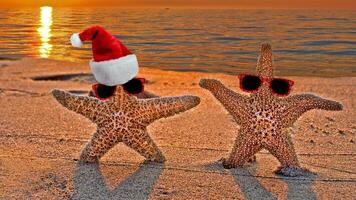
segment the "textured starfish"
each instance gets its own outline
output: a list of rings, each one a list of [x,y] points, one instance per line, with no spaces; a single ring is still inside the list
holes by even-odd
[[[278,97],[271,93],[268,83],[264,82],[257,92],[248,96],[237,93],[227,88],[219,81],[212,79],[201,79],[200,86],[210,91],[233,117],[240,126],[240,131],[236,138],[234,146],[228,159],[223,159],[223,164],[225,168],[231,168],[243,166],[256,153],[262,149],[266,149],[279,160],[281,166],[277,172],[287,176],[295,176],[302,175],[304,171],[300,166],[291,139],[286,130],[290,126],[304,113],[312,109],[335,110],[342,110],[342,105],[335,101],[324,99],[318,96],[311,94],[299,94],[287,97]],[[272,58],[272,47],[268,44],[262,44],[260,55],[257,65],[257,74],[266,77],[273,77]]]
[[[122,142],[136,151],[150,161],[164,162],[165,158],[147,132],[146,128],[149,124],[158,119],[175,115],[176,114],[191,109],[200,103],[199,97],[191,96],[168,97],[144,99],[138,99],[133,96],[129,96],[124,92],[122,87],[118,86],[115,94],[110,100],[102,101],[90,96],[82,96],[76,95],[59,90],[53,90],[52,93],[59,103],[68,109],[85,116],[97,125],[97,130],[90,141],[86,145],[81,154],[80,159],[86,162],[96,162],[110,149],[115,145]]]

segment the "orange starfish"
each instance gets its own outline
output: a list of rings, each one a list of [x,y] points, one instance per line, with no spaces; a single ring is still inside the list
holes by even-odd
[[[178,113],[191,109],[200,103],[199,97],[193,96],[165,97],[161,97],[146,99],[138,99],[134,96],[128,96],[124,91],[122,86],[118,86],[115,94],[110,100],[102,101],[93,97],[76,95],[55,89],[51,92],[58,102],[68,109],[73,111],[86,117],[97,125],[97,129],[92,138],[87,144],[83,150],[80,157],[82,161],[91,162],[98,161],[107,151],[120,142],[125,144],[136,151],[150,161],[164,162],[165,158],[147,132],[146,127],[152,122],[161,118],[172,116]]]
[[[295,176],[302,175],[305,170],[300,167],[291,139],[286,130],[290,126],[304,113],[312,109],[335,110],[342,110],[342,105],[335,101],[324,99],[318,96],[311,94],[299,94],[287,97],[278,97],[273,94],[265,81],[256,92],[248,96],[237,93],[227,88],[219,81],[212,79],[201,79],[200,86],[210,91],[221,103],[229,113],[233,116],[235,120],[240,126],[240,130],[231,153],[228,159],[223,159],[223,164],[225,168],[232,168],[242,166],[256,153],[262,149],[266,149],[279,160],[281,166],[277,172],[287,176]],[[269,78],[273,77],[272,58],[272,47],[268,44],[262,44],[261,53],[257,65],[257,75]]]

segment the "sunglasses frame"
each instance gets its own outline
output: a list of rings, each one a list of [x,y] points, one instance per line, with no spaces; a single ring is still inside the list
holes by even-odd
[[[99,83],[97,83],[92,85],[92,90],[96,98],[98,98],[98,99],[103,101],[108,100],[114,96],[116,92],[116,89],[111,96],[105,98],[101,98],[97,93],[97,89],[99,85]],[[142,85],[142,91],[140,93],[134,94],[129,93],[125,90],[124,90],[129,96],[133,95],[134,96],[139,95],[143,93],[144,93],[144,84],[146,80],[145,78],[134,78],[139,80],[140,80],[140,81]]]
[[[278,96],[288,96],[290,93],[292,89],[293,84],[294,86],[294,81],[288,79],[282,78],[274,78],[257,75],[251,74],[239,74],[238,76],[240,85],[240,89],[244,91],[249,93],[253,93],[257,92],[260,87],[261,87],[264,82],[267,82],[269,86],[270,91],[275,95]],[[261,80],[261,84],[254,90],[247,90],[242,87],[242,81],[245,76],[250,76],[257,77]],[[275,92],[272,88],[271,83],[274,80],[280,80],[288,82],[289,86],[288,91],[286,94],[280,94]]]

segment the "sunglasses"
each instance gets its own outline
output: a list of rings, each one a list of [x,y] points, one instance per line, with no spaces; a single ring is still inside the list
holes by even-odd
[[[240,87],[243,91],[253,93],[257,91],[264,82],[268,82],[270,89],[272,93],[278,96],[288,96],[294,83],[292,80],[285,79],[279,78],[270,78],[261,76],[246,74],[241,74],[237,77],[239,77],[240,83]]]
[[[143,78],[134,78],[122,85],[125,92],[129,95],[138,95],[144,92],[144,87],[145,79]],[[107,100],[111,98],[111,97],[115,95],[116,87],[118,86],[108,86],[101,84],[96,84],[92,85],[92,90],[95,96],[96,97],[101,100]]]

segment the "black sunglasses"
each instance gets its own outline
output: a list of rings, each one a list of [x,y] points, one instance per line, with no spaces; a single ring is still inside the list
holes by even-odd
[[[269,84],[270,89],[272,93],[278,96],[286,96],[290,94],[291,88],[294,83],[292,80],[285,79],[281,78],[272,78],[254,75],[246,74],[242,74],[238,76],[240,80],[240,88],[244,91],[252,93],[256,92],[262,84],[264,82],[268,82]]]
[[[101,100],[106,100],[114,96],[116,89],[117,86],[109,86],[101,84],[95,84],[92,86],[92,90],[95,96],[96,97]],[[144,85],[145,79],[143,78],[135,78],[122,85],[125,92],[130,95],[137,95],[143,92],[144,90]]]

